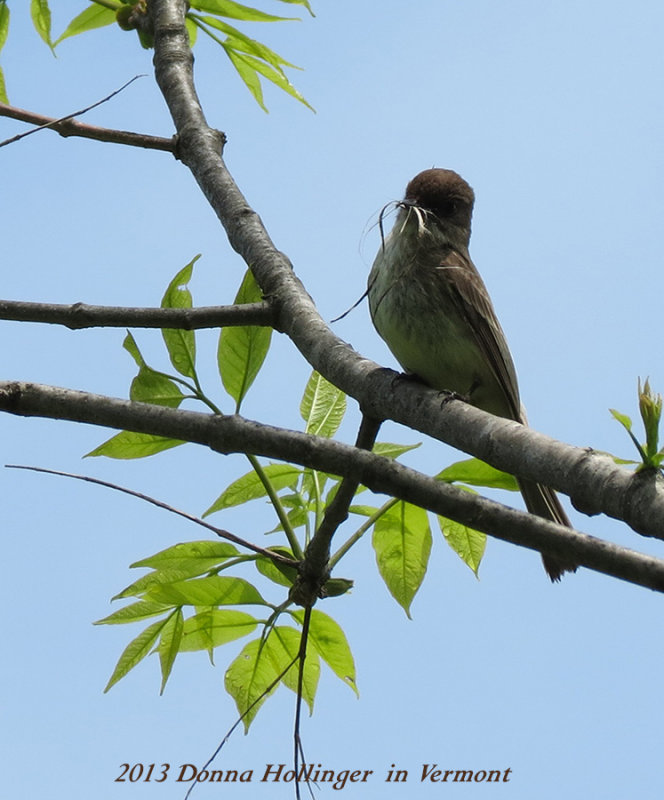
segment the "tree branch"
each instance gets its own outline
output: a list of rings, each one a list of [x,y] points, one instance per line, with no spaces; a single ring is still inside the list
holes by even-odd
[[[664,592],[664,561],[629,550],[464,491],[426,476],[389,459],[325,438],[265,425],[236,416],[222,416],[139,403],[92,394],[22,382],[0,382],[0,409],[17,415],[69,420],[181,439],[204,445],[220,453],[248,453],[288,461],[355,480],[376,492],[398,497],[501,539],[531,549],[572,558],[583,566],[638,585]],[[658,522],[661,530],[664,517],[660,516]]]
[[[192,308],[157,308],[115,307],[91,305],[78,302],[70,305],[0,300],[0,319],[57,324],[72,329],[100,327],[165,328],[192,330],[206,328],[250,325],[275,327],[276,315],[268,303],[260,302],[227,306],[216,306]]]
[[[306,549],[305,558],[300,567],[298,582],[291,591],[291,598],[302,606],[312,606],[320,594],[323,585],[328,577],[331,541],[338,528],[348,517],[349,509],[357,491],[360,481],[356,478],[344,477],[339,486],[334,497],[327,507],[322,521]],[[356,447],[368,451],[372,451],[380,426],[380,421],[363,416],[356,440]]]
[[[70,116],[60,119],[53,118],[37,113],[0,103],[0,115],[33,124],[39,127],[1,142],[0,146],[7,145],[43,128],[50,128],[64,137],[74,136],[101,141],[176,153],[176,138],[166,138],[88,125],[77,121]]]
[[[620,469],[608,458],[555,441],[514,422],[498,418],[409,381],[397,381],[397,372],[382,370],[332,333],[317,311],[286,256],[275,248],[257,213],[248,204],[224,164],[221,153],[223,141],[220,134],[207,126],[193,83],[193,60],[184,23],[184,0],[153,0],[150,5],[154,17],[155,41],[155,73],[174,120],[179,137],[181,160],[190,170],[226,230],[231,245],[250,266],[264,294],[276,310],[279,329],[286,333],[309,363],[327,379],[359,402],[364,412],[378,419],[392,419],[474,455],[498,468],[547,485],[570,496],[575,507],[588,515],[602,512],[626,522],[639,533],[661,538],[664,515],[664,491],[662,477],[653,473],[632,474]]]

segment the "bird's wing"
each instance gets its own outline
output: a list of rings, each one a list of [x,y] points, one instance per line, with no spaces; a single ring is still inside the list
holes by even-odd
[[[480,276],[469,256],[450,247],[439,263],[438,268],[450,289],[451,295],[472,331],[479,347],[503,391],[512,412],[513,419],[523,422],[516,373],[505,336],[499,323],[488,293]]]

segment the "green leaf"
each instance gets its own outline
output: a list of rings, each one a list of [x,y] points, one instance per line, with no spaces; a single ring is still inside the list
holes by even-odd
[[[324,504],[326,508],[332,503],[338,491],[342,481],[340,478],[336,478],[333,476],[326,475],[332,480],[332,484],[329,489],[325,497],[325,502]],[[356,495],[365,490],[367,487],[359,486],[356,492]]]
[[[287,587],[291,587],[297,578],[298,573],[296,568],[280,564],[265,556],[259,556],[255,561],[255,566],[260,573],[275,583]],[[294,554],[287,548],[278,546],[270,549],[273,551],[292,559]]]
[[[294,508],[288,511],[287,516],[292,528],[295,529],[306,525],[308,521],[308,514],[314,510],[313,508],[305,509],[307,508],[301,507]],[[284,529],[280,522],[272,532],[281,531]]]
[[[312,10],[308,0],[280,0],[283,2],[291,4],[297,4],[305,6],[312,16],[315,16]]]
[[[191,7],[204,12],[207,12],[230,18],[247,21],[292,21],[298,18],[283,17],[271,15],[253,8],[237,3],[232,0],[192,0]]]
[[[93,3],[73,19],[71,21],[65,30],[54,43],[54,47],[65,39],[91,30],[109,25],[115,22],[117,13],[113,10],[97,4]]]
[[[354,585],[354,581],[350,579],[333,577],[326,580],[322,588],[322,597],[338,597],[351,591]]]
[[[638,440],[632,430],[632,420],[626,415],[621,413],[614,409],[610,409],[610,413],[626,430],[638,452],[642,462],[637,466],[636,471],[655,469],[659,470],[664,460],[664,451],[659,450],[659,427],[664,407],[662,396],[653,392],[647,378],[642,387],[640,378],[638,384],[638,392],[639,410],[646,434],[646,442],[642,445]]]
[[[154,623],[143,631],[134,639],[127,646],[121,655],[111,676],[104,690],[104,693],[108,692],[111,687],[121,679],[143,659],[149,654],[155,642],[168,621],[168,618]]]
[[[139,368],[138,375],[133,379],[130,389],[130,397],[133,401],[151,403],[177,408],[185,397],[175,382],[168,376],[151,368],[145,361],[132,334],[128,332],[123,342],[123,347],[133,358]]]
[[[438,521],[442,532],[447,542],[450,546],[470,568],[477,577],[479,568],[486,546],[486,535],[453,520],[438,516]]]
[[[254,604],[266,605],[265,601],[256,588],[246,580],[235,577],[214,576],[181,581],[170,584],[156,585],[150,588],[146,595],[146,600],[176,605],[210,606],[227,605]]]
[[[280,68],[275,67],[264,61],[249,54],[236,52],[241,47],[233,47],[235,57],[233,61],[237,69],[237,62],[243,62],[250,69],[261,75],[291,96],[313,111],[313,107],[309,104],[300,92],[294,87]],[[228,41],[224,44],[226,48],[233,46]]]
[[[370,517],[374,515],[378,510],[378,508],[366,505],[353,505],[349,507],[349,512],[363,516]]]
[[[239,714],[247,713],[243,720],[246,732],[266,698],[275,690],[276,686],[267,691],[271,684],[278,680],[280,675],[296,657],[298,653],[301,633],[293,628],[281,626],[272,629],[266,640],[257,639],[248,643],[237,658],[233,661],[225,675],[225,685],[227,692],[234,698]],[[311,709],[317,685],[320,668],[317,655],[312,649],[308,648],[304,671],[303,697]],[[298,677],[298,663],[296,659],[280,680],[289,688],[296,692]]]
[[[432,544],[432,537],[426,510],[400,500],[382,515],[374,526],[372,541],[380,574],[390,592],[410,618],[410,605],[425,575]]]
[[[148,602],[142,600],[124,607],[116,611],[110,615],[93,623],[94,625],[109,624],[123,624],[137,621],[161,614],[171,609],[172,606],[160,603]]]
[[[206,573],[227,559],[239,555],[239,551],[232,545],[220,542],[203,541],[176,545],[139,562],[132,563],[131,567],[154,567],[155,571],[141,577],[112,598],[117,599],[129,596],[140,595],[155,584],[176,583]]]
[[[199,19],[208,25],[225,33],[229,37],[223,42],[219,42],[224,46],[233,51],[237,50],[254,56],[265,61],[279,70],[282,66],[300,69],[295,65],[290,63],[277,53],[269,48],[265,45],[249,37],[236,28],[214,17],[203,17]]]
[[[303,469],[302,480],[300,490],[303,497],[312,498],[317,498],[322,497],[327,481],[331,480],[338,484],[340,480],[337,476],[333,476],[327,473],[316,470]],[[315,510],[315,507],[310,506],[308,510]]]
[[[181,652],[205,650],[210,651],[219,646],[247,635],[253,632],[259,621],[244,612],[233,610],[222,610],[212,607],[200,611],[185,621],[182,640],[180,647]]]
[[[238,412],[242,401],[257,375],[265,359],[270,345],[272,329],[268,327],[252,326],[224,327],[220,334],[217,357],[220,375],[225,389],[236,402],[236,412]],[[234,301],[235,305],[255,302],[262,300],[262,293],[249,269],[245,275]]]
[[[173,408],[178,407],[184,398],[184,395],[176,384],[169,378],[149,368],[142,368],[132,382],[130,389],[130,399],[137,402],[151,403]]]
[[[630,433],[632,429],[632,421],[630,417],[614,409],[609,409],[612,416]]]
[[[184,621],[181,609],[177,608],[169,617],[162,631],[158,648],[162,677],[160,692],[162,695],[164,690],[178,652],[182,638]]]
[[[261,640],[255,639],[248,643],[237,657],[231,664],[225,674],[225,689],[235,701],[238,711],[241,715],[246,713],[243,722],[246,733],[261,706],[265,701],[277,688],[277,684],[267,691],[269,686],[278,679],[280,671],[268,654],[266,645],[261,647]]]
[[[300,406],[300,413],[306,424],[305,429],[306,433],[328,437],[332,437],[339,427],[346,410],[346,395],[314,370],[311,375],[306,387]]]
[[[139,368],[147,367],[148,366],[143,357],[136,341],[132,333],[128,331],[123,342],[123,347],[133,358]]]
[[[188,15],[185,19],[185,23],[187,30],[189,38],[189,43],[190,49],[194,47],[196,43],[198,34],[198,26]]]
[[[639,409],[646,433],[645,451],[647,456],[644,467],[658,467],[661,461],[657,456],[659,449],[659,429],[664,403],[662,396],[652,392],[648,378],[642,387],[639,379],[638,386]]]
[[[201,574],[222,561],[236,556],[240,554],[235,546],[229,543],[216,541],[202,540],[176,544],[151,556],[131,564],[131,568],[138,568],[145,567],[155,569],[198,569],[198,573],[192,571],[191,575]]]
[[[10,17],[10,11],[8,6],[6,0],[0,0],[0,50],[3,48],[8,36]]]
[[[647,455],[640,443],[632,431],[632,421],[629,416],[621,413],[614,409],[609,409],[613,417],[624,427],[637,450],[641,458],[643,463],[641,466],[647,462]]]
[[[300,649],[302,631],[286,626],[278,626],[273,629],[266,643],[269,657],[274,661],[276,669],[283,670],[292,659],[296,657]],[[308,641],[303,673],[302,696],[309,708],[310,714],[313,713],[313,705],[320,674],[320,664],[318,654]],[[282,679],[282,683],[294,693],[298,691],[298,665],[297,661],[293,668],[289,669]]]
[[[247,87],[260,107],[266,112],[268,111],[263,99],[262,88],[258,77],[254,69],[250,67],[241,59],[232,50],[225,48],[227,54],[236,71]]]
[[[103,456],[119,459],[130,459],[147,457],[185,443],[181,440],[130,431],[121,431],[120,433],[112,437],[88,453],[84,457]]]
[[[518,484],[514,476],[499,470],[476,458],[470,458],[453,464],[444,469],[435,478],[449,483],[460,482],[472,485],[493,488],[499,488],[514,491],[519,491]]]
[[[224,509],[235,506],[266,496],[267,492],[256,472],[251,472],[246,474],[229,485],[208,509],[204,512],[203,517]],[[270,464],[263,469],[275,491],[288,487],[293,488],[296,484],[302,469],[286,464]]]
[[[354,660],[347,640],[343,631],[336,621],[324,613],[316,609],[312,609],[309,630],[309,639],[311,644],[336,675],[343,682],[359,696],[356,684],[356,674]],[[304,617],[304,611],[297,611],[292,614],[302,625]]]
[[[9,100],[6,89],[6,85],[3,72],[0,66],[0,102],[7,104],[9,104]]]
[[[257,74],[261,75],[313,110],[300,93],[290,82],[283,71],[282,67],[298,68],[261,43],[248,37],[232,26],[214,17],[193,17],[224,49],[240,76],[263,109],[267,110],[264,104],[261,85]],[[204,26],[217,29],[227,34],[227,38],[223,42]]]
[[[195,378],[195,368],[196,352],[194,331],[177,329],[162,329],[162,335],[168,351],[171,362],[177,371],[186,377]],[[194,263],[200,258],[200,253],[181,270],[176,275],[168,286],[161,303],[161,308],[192,308],[192,295],[186,286],[191,278]]]
[[[410,445],[405,445],[380,442],[376,442],[372,450],[374,454],[396,459],[401,455],[405,453],[420,447],[421,443]]]
[[[622,465],[628,465],[632,466],[636,465],[640,463],[632,459],[625,459],[620,457],[614,456],[608,453],[603,453],[613,460],[615,464]],[[593,451],[596,453],[602,453],[602,451]]]
[[[53,44],[51,38],[51,12],[48,4],[48,0],[31,0],[30,10],[33,24],[43,41],[53,50]]]
[[[308,514],[315,511],[315,507],[313,503],[304,504],[302,496],[298,493],[280,496],[281,504],[288,508],[287,517],[293,529],[306,525],[308,521]],[[269,533],[283,531],[283,525],[279,522]]]
[[[127,597],[144,595],[151,588],[158,585],[179,583],[188,579],[207,572],[209,570],[193,570],[193,575],[191,569],[165,569],[153,571],[142,576],[121,591],[112,598],[113,600],[122,599]],[[170,606],[178,604],[170,602]]]

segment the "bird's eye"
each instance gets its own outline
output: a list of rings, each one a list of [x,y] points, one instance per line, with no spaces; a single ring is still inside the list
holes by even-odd
[[[459,203],[455,200],[446,200],[441,202],[438,207],[438,212],[441,216],[450,217],[454,215],[458,211]]]

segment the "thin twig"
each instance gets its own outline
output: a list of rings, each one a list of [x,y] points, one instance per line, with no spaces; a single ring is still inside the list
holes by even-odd
[[[304,611],[298,656],[299,660],[296,708],[294,727],[294,760],[295,790],[296,800],[301,800],[298,772],[299,760],[301,754],[303,765],[305,761],[300,735],[301,713],[303,694],[304,672],[305,663],[312,607],[308,606]],[[313,796],[308,778],[306,782],[310,792]]]
[[[89,476],[25,465],[6,464],[5,468],[25,470],[65,477],[83,481],[106,487],[129,495],[145,501],[184,518],[211,531],[221,538],[225,539],[281,564],[297,568],[297,562],[290,559],[278,553],[257,546],[225,530],[212,525],[197,517],[150,496],[144,494],[113,483]]]
[[[238,718],[231,728],[228,731],[214,752],[203,766],[200,772],[206,770],[215,759],[234,731],[255,706],[271,693],[296,662],[299,657],[299,650],[298,653],[281,672],[258,697],[249,706]],[[189,788],[183,800],[188,800],[193,789],[199,781],[195,781]]]
[[[0,102],[0,115],[30,123],[35,123],[36,127],[0,142],[1,147],[14,143],[34,133],[50,127],[64,137],[75,136],[103,141],[171,152],[175,151],[176,143],[174,138],[165,138],[93,126],[77,122],[74,118],[82,115],[111,99],[143,75],[136,75],[121,87],[102,99],[87,107],[68,115],[56,119],[5,104]]]

